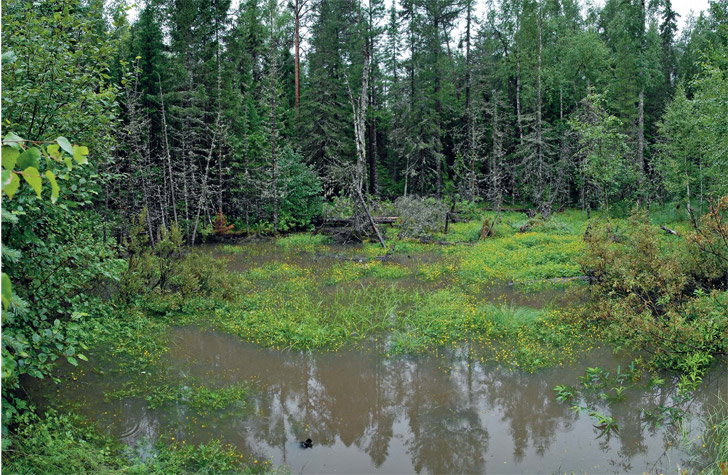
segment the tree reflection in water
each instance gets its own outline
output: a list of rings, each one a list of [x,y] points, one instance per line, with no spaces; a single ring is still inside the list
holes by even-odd
[[[104,401],[103,393],[119,385],[112,372],[86,374],[87,391],[61,390],[61,397],[129,443],[171,432],[187,443],[201,443],[215,436],[245,452],[289,466],[292,471],[471,473],[491,472],[614,471],[651,471],[674,468],[682,456],[675,447],[675,431],[666,427],[656,428],[646,423],[641,410],[672,402],[672,384],[648,390],[628,390],[626,401],[610,405],[596,397],[589,402],[600,411],[615,418],[620,425],[620,433],[601,438],[588,415],[574,413],[568,405],[555,400],[553,386],[574,381],[586,366],[617,367],[617,358],[608,351],[595,352],[575,367],[556,368],[530,374],[479,364],[467,347],[441,355],[412,358],[382,358],[380,349],[322,354],[266,351],[229,336],[190,328],[177,328],[172,336],[175,344],[170,352],[169,371],[221,385],[250,380],[255,388],[245,417],[202,416],[183,403],[150,411],[144,400]],[[700,415],[719,392],[728,393],[726,378],[719,378],[694,396],[690,411]],[[313,439],[313,449],[301,450],[299,440]]]

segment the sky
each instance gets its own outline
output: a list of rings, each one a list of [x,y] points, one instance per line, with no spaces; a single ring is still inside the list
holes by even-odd
[[[680,16],[678,23],[679,30],[682,30],[691,11],[697,16],[702,11],[708,9],[709,0],[672,0],[672,4],[673,8]],[[129,12],[129,20],[133,22],[137,17],[140,3],[133,6]],[[479,15],[482,15],[486,8],[486,0],[478,0],[476,10]],[[240,0],[232,0],[230,9],[235,8],[239,5]],[[606,2],[603,0],[596,0],[595,3],[603,5]],[[392,0],[388,0],[387,6],[391,5]],[[586,0],[580,0],[583,5]],[[280,3],[285,4],[282,0]]]
[[[672,5],[674,10],[681,15],[679,22],[680,29],[682,29],[685,23],[685,21],[691,11],[693,11],[696,17],[700,11],[706,10],[708,7],[708,0],[672,0]]]

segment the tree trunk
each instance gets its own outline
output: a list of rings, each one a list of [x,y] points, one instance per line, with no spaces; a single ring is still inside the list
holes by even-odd
[[[543,147],[542,124],[542,82],[541,78],[542,70],[542,20],[541,13],[539,10],[538,29],[538,60],[537,83],[537,148],[538,170],[537,175],[538,185],[538,197],[537,201],[539,206],[542,204],[544,191],[544,156]]]
[[[369,146],[369,155],[368,159],[369,169],[369,194],[376,197],[377,191],[377,162],[376,125],[374,117],[370,117],[369,120],[368,132]],[[373,97],[372,99],[372,106],[373,104]]]
[[[493,103],[493,122],[492,133],[493,149],[491,155],[491,188],[496,208],[500,210],[502,202],[502,197],[500,185],[500,158],[502,153],[501,134],[499,126],[499,122],[498,99],[497,90],[493,89],[492,97]]]
[[[377,195],[377,154],[376,131],[376,120],[374,114],[376,103],[376,99],[375,95],[376,91],[373,75],[376,68],[372,66],[369,71],[371,87],[368,92],[369,108],[372,112],[368,118],[368,144],[369,150],[368,157],[369,179],[369,194],[373,196]],[[372,30],[374,23],[372,4],[370,0],[368,9],[369,23],[368,39],[369,41],[368,50],[370,55],[374,55],[375,50],[374,35]]]
[[[524,143],[522,120],[520,99],[521,79],[520,54],[517,49],[516,58],[517,65],[516,74],[516,104],[517,120],[519,136],[519,143],[522,147]]]
[[[639,94],[638,128],[638,139],[637,162],[637,166],[640,177],[641,177],[645,170],[644,165],[644,152],[645,148],[644,125],[644,89],[642,89]]]
[[[174,175],[172,168],[170,149],[168,138],[168,129],[166,121],[166,115],[162,87],[161,78],[158,76],[160,91],[160,101],[163,123],[163,132],[167,166],[170,179],[170,189],[173,213],[175,224],[177,224],[178,220],[176,204]]]
[[[465,37],[466,43],[465,68],[465,120],[466,152],[470,157],[470,199],[474,200],[476,192],[475,167],[475,153],[473,149],[474,145],[473,128],[473,120],[470,108],[471,77],[470,66],[470,42],[471,26],[472,0],[469,0],[467,4],[466,17],[466,33]]]
[[[275,75],[275,66],[271,66],[271,140],[272,177],[273,193],[273,207],[274,233],[278,234],[278,191],[277,148],[277,138],[275,100]]]
[[[300,106],[300,25],[302,4],[302,0],[295,0],[294,9],[294,52],[295,50],[294,64],[295,100],[296,116],[297,119]]]

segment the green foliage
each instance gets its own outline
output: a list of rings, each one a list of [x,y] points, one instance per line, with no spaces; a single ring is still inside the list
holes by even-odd
[[[201,445],[188,444],[184,441],[175,441],[174,437],[162,437],[152,443],[148,450],[153,455],[141,457],[135,453],[123,450],[120,444],[101,434],[86,420],[74,414],[60,414],[54,411],[50,411],[41,417],[32,412],[25,413],[18,422],[18,429],[12,436],[13,451],[3,452],[3,469],[9,473],[20,474],[61,473],[109,473],[154,474],[165,475],[171,473],[270,473],[273,468],[269,461],[255,456],[248,457],[233,448],[214,439]]]
[[[44,176],[51,186],[50,198],[52,203],[56,203],[60,195],[60,191],[56,178],[57,173],[63,180],[68,180],[70,171],[74,168],[71,158],[62,154],[59,150],[59,145],[64,143],[63,150],[81,165],[88,163],[86,159],[89,150],[85,147],[73,146],[63,137],[59,137],[55,140],[58,145],[52,144],[46,147],[41,143],[29,142],[10,132],[3,140],[2,151],[2,191],[11,201],[20,188],[20,177],[22,177],[33,190],[38,198],[42,197],[43,181]],[[40,171],[44,170],[43,176]]]
[[[145,475],[149,474],[158,475],[164,475],[172,473],[271,473],[273,468],[270,461],[255,457],[245,457],[237,450],[216,440],[203,444],[197,445],[188,444],[177,441],[168,441],[160,440],[155,446],[155,457],[142,460],[127,468],[127,473]]]
[[[154,280],[156,269],[153,253],[149,241],[149,236],[145,229],[146,225],[146,210],[134,218],[123,243],[126,251],[126,269],[121,276],[119,292],[122,301],[128,303],[144,294]]]
[[[279,230],[284,231],[296,229],[307,229],[311,224],[313,219],[321,214],[323,201],[321,196],[322,190],[320,179],[312,169],[303,163],[301,156],[289,148],[285,148],[280,155],[278,164],[279,168],[279,191],[280,195],[279,210]]]
[[[712,236],[714,246],[726,230],[721,214],[704,218],[689,239],[690,245],[678,237],[666,235],[648,223],[643,213],[636,213],[630,219],[627,226],[621,227],[615,222],[603,222],[592,226],[587,236],[587,252],[581,260],[584,271],[592,280],[592,293],[597,299],[592,315],[606,323],[615,339],[632,347],[646,349],[653,355],[652,360],[656,365],[677,370],[684,374],[686,387],[697,384],[716,353],[724,353],[727,348],[728,314],[725,310],[728,302],[728,293],[714,285],[722,281],[728,261],[708,252],[696,243],[705,242]]]
[[[491,304],[487,305],[484,309],[495,324],[506,330],[511,330],[520,326],[533,324],[541,317],[543,312],[537,309],[525,307],[519,307],[512,304],[504,304],[499,305]]]
[[[355,208],[354,200],[350,197],[345,195],[341,196],[336,195],[332,197],[323,204],[323,215],[330,218],[349,219],[354,214]]]
[[[237,280],[230,277],[230,273],[227,269],[225,260],[215,258],[206,252],[192,252],[184,256],[178,266],[175,273],[169,278],[169,287],[170,291],[178,293],[185,299],[197,296],[215,295],[224,300],[231,300],[240,290]]]
[[[714,475],[723,474],[728,466],[728,401],[721,398],[719,404],[713,409],[708,414],[703,421],[704,430],[702,434],[702,438],[693,444],[692,451],[698,455],[703,463],[701,473],[708,475]]]
[[[100,156],[105,155],[112,141],[110,127],[115,121],[115,101],[116,87],[111,80],[110,66],[118,44],[113,36],[106,31],[103,4],[82,4],[76,1],[61,0],[40,7],[21,2],[3,2],[3,50],[13,52],[11,61],[3,60],[3,127],[15,131],[25,138],[33,141],[73,131],[72,140],[86,144]],[[62,137],[57,142],[61,149],[80,163],[84,162],[88,149],[74,148],[69,140]]]
[[[145,399],[152,410],[170,404],[186,403],[199,414],[220,413],[224,410],[225,417],[240,416],[246,405],[250,390],[248,384],[235,384],[216,388],[200,383],[196,383],[186,380],[180,383],[164,381],[158,381],[155,376],[150,376],[145,371],[142,375],[132,376],[132,380],[125,384],[125,387],[106,394],[108,399],[123,399],[131,397],[140,397]]]
[[[49,376],[56,361],[62,358],[75,366],[77,358],[86,359],[82,352],[87,348],[89,337],[84,325],[86,318],[105,314],[108,310],[99,297],[112,283],[118,280],[123,264],[112,251],[113,241],[101,242],[97,217],[86,211],[70,211],[87,197],[89,190],[75,184],[71,186],[75,200],[64,200],[54,206],[40,200],[42,183],[37,167],[48,168],[56,166],[56,162],[65,162],[63,180],[73,167],[68,156],[62,161],[59,145],[63,144],[73,152],[74,147],[61,138],[52,145],[28,148],[23,140],[12,134],[3,147],[5,171],[12,175],[33,173],[38,176],[29,182],[35,194],[14,188],[3,203],[3,267],[7,274],[3,274],[4,303],[2,348],[3,368],[3,433],[26,403],[16,397],[20,378],[24,375],[40,378]],[[51,203],[59,196],[53,173],[48,170],[46,176],[51,184]],[[24,152],[14,156],[12,149]],[[24,172],[16,167],[27,166]],[[84,185],[86,180],[82,179],[77,184]]]
[[[708,212],[693,223],[694,231],[688,235],[688,251],[692,259],[689,270],[692,275],[708,289],[712,287],[724,289],[728,288],[728,194],[722,199],[710,202]]]
[[[322,246],[331,242],[331,240],[328,236],[321,234],[297,233],[299,234],[291,234],[276,240],[276,245],[288,250],[296,250],[309,252],[313,252],[317,250],[326,250]]]
[[[20,377],[49,378],[57,361],[65,360],[74,365],[86,358],[83,353],[90,342],[89,324],[98,317],[108,316],[109,308],[101,298],[118,278],[124,263],[115,257],[113,239],[100,239],[107,229],[89,208],[94,203],[101,179],[95,173],[100,160],[88,165],[89,148],[72,144],[77,141],[89,145],[99,159],[107,157],[113,146],[110,127],[116,120],[115,86],[110,82],[109,67],[117,45],[105,27],[103,3],[83,5],[78,2],[65,0],[41,5],[19,2],[3,2],[2,33],[3,128],[10,131],[3,139],[2,149],[3,267],[4,304],[2,346],[3,374],[3,449],[10,442],[8,429],[22,420],[16,419],[27,407],[19,388]],[[68,449],[69,458],[61,470],[74,471],[73,451]],[[43,139],[58,136],[52,143]],[[70,140],[62,135],[73,133]]]
[[[562,385],[558,385],[553,388],[557,395],[556,399],[561,402],[567,402],[575,398],[577,394],[577,389],[573,386]]]
[[[152,248],[147,230],[147,213],[145,208],[141,214],[134,219],[129,229],[129,233],[124,242],[127,258],[127,267],[122,275],[119,290],[121,299],[127,304],[158,287],[163,292],[168,290],[170,281],[175,280],[179,286],[179,279],[175,278],[180,272],[180,266],[183,256],[183,239],[178,227],[174,225],[169,229],[161,227],[156,241]]]
[[[577,187],[581,193],[583,205],[590,206],[590,200],[597,200],[598,204],[606,205],[620,195],[625,185],[631,182],[630,177],[631,171],[626,159],[627,152],[626,145],[627,136],[619,132],[621,125],[620,120],[606,111],[605,100],[603,96],[591,93],[582,102],[581,107],[569,121],[569,126],[577,136],[578,148],[576,153],[577,173]]]
[[[16,474],[61,473],[111,473],[121,469],[123,462],[120,446],[112,442],[110,438],[98,434],[89,423],[76,415],[59,414],[53,410],[41,417],[30,411],[22,414],[17,421],[18,428],[11,437],[13,451],[3,452],[3,471]]]

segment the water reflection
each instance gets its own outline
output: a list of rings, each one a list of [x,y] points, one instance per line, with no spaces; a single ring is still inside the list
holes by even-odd
[[[246,417],[202,416],[184,404],[151,411],[143,400],[103,401],[103,392],[118,386],[112,376],[90,373],[81,378],[83,392],[76,385],[60,392],[61,397],[78,404],[78,408],[129,444],[170,431],[179,440],[197,444],[216,436],[248,453],[272,458],[274,463],[289,465],[292,472],[480,473],[577,471],[596,472],[638,472],[676,469],[685,457],[677,448],[671,429],[646,427],[641,409],[671,402],[672,390],[667,386],[646,391],[628,390],[626,401],[611,406],[600,402],[599,410],[616,418],[622,427],[619,434],[598,438],[600,432],[586,414],[579,415],[554,399],[553,386],[574,381],[587,365],[615,368],[619,361],[610,351],[599,350],[577,365],[528,374],[506,371],[471,360],[467,349],[443,355],[413,359],[382,359],[376,351],[356,351],[327,354],[308,354],[267,351],[222,334],[200,331],[195,328],[173,329],[174,346],[170,354],[170,370],[184,377],[203,379],[214,385],[253,380],[257,389]],[[716,393],[728,394],[727,378],[717,376],[697,394],[690,409],[698,415],[715,400]],[[303,451],[297,442],[311,437],[315,446]]]

